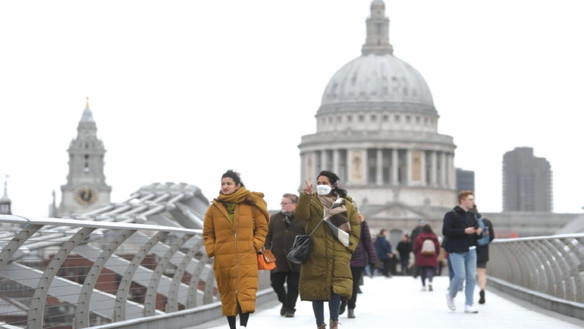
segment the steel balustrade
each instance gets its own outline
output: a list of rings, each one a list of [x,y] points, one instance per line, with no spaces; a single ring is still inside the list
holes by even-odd
[[[13,230],[12,238],[0,240],[0,289],[11,286],[27,287],[31,289],[0,290],[2,297],[20,301],[25,308],[27,317],[10,324],[17,326],[25,326],[30,329],[51,327],[45,323],[50,309],[60,307],[65,304],[74,310],[65,316],[74,319],[74,328],[82,328],[97,324],[150,316],[210,303],[217,301],[211,265],[204,253],[200,230],[140,224],[61,219],[27,219],[15,216],[0,216],[3,227]],[[71,271],[78,271],[82,266],[74,262],[84,259],[89,270],[78,278],[66,275]],[[48,259],[29,266],[26,260],[35,254],[39,260]],[[113,282],[103,274],[106,270],[110,273],[109,277],[121,277]],[[144,260],[153,255],[152,264],[145,264]],[[137,290],[144,298],[143,302],[138,298],[135,302]],[[132,260],[125,260],[123,255],[133,254]],[[100,285],[109,286],[108,291],[100,290]],[[9,314],[0,314],[1,319],[10,318]],[[167,300],[172,302],[170,306],[165,305]],[[20,249],[20,257],[14,257]],[[174,275],[166,274],[172,270]]]
[[[26,218],[0,215],[0,328],[76,328],[113,326],[119,328],[140,328],[144,326],[161,328],[190,326],[222,315],[211,260],[206,256],[201,233],[204,214],[210,204],[198,187],[182,183],[156,183],[142,187],[122,203],[112,203],[83,214],[73,215],[71,219]],[[269,284],[269,272],[261,271],[257,303],[270,302],[276,298]]]
[[[564,235],[507,239],[496,239],[490,245],[490,254],[488,266],[488,275],[490,284],[494,284],[497,288],[548,309],[584,320],[584,234],[562,234]]]

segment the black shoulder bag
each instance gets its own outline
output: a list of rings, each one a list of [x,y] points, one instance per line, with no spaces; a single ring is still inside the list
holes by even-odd
[[[310,234],[296,235],[294,241],[293,245],[291,249],[287,255],[287,259],[291,262],[296,264],[300,264],[306,262],[309,256],[311,244],[311,236],[322,222],[322,219],[313,230]]]

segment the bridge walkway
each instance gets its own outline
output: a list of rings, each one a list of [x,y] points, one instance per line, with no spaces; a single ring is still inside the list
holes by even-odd
[[[365,277],[362,292],[358,297],[355,313],[356,319],[348,319],[346,312],[340,318],[340,329],[357,328],[361,329],[372,328],[380,329],[387,328],[428,328],[435,329],[446,328],[501,329],[507,328],[511,329],[522,328],[539,329],[560,328],[564,329],[577,328],[584,328],[584,321],[554,313],[521,301],[505,293],[492,289],[487,291],[485,305],[477,305],[479,314],[464,314],[464,293],[459,293],[455,299],[457,310],[453,312],[447,308],[445,298],[448,282],[447,275],[434,278],[433,291],[422,291],[420,279],[415,279],[411,277],[395,276],[391,278],[377,276],[373,278]],[[280,303],[273,303],[263,307],[250,316],[247,328],[316,328],[310,302],[298,300],[295,318],[286,318],[279,315]],[[226,318],[220,318],[188,329],[211,329],[228,328]],[[325,305],[325,318],[328,318],[328,310]],[[478,289],[475,289],[476,299],[478,301]]]

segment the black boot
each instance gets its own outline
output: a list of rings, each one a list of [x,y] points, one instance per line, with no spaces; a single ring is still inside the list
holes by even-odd
[[[339,315],[343,314],[346,308],[347,303],[345,303],[347,302],[343,300],[342,302],[341,300],[341,303],[339,311]]]
[[[485,302],[485,291],[481,289],[479,293],[480,298],[478,302],[480,304],[485,304],[486,300]]]
[[[291,308],[290,307],[286,308],[286,309],[284,313],[284,316],[289,318],[294,317],[295,312],[295,308]]]
[[[354,309],[349,308],[348,311],[348,318],[355,318],[354,311]]]

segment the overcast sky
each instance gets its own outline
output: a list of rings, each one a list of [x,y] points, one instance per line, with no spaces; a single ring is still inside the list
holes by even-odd
[[[365,39],[365,21],[369,14],[370,0],[142,1],[0,1],[0,175],[9,174],[8,191],[14,213],[27,216],[46,216],[54,189],[60,202],[60,186],[66,183],[69,142],[75,138],[87,95],[100,138],[106,146],[105,165],[106,182],[113,187],[112,202],[122,202],[142,186],[157,182],[183,182],[200,187],[210,200],[219,192],[221,174],[227,169],[239,170],[248,189],[264,192],[270,209],[278,209],[282,193],[296,191],[301,183],[298,145],[302,136],[316,132],[316,115],[325,86],[337,70],[359,55]],[[477,204],[482,211],[501,211],[502,154],[519,146],[533,147],[536,156],[548,158],[553,171],[554,211],[559,212],[581,212],[584,205],[584,157],[582,153],[584,97],[584,37],[583,2],[579,0],[506,0],[386,0],[386,13],[390,19],[390,38],[395,56],[411,64],[424,76],[431,90],[439,116],[439,133],[453,136],[456,147],[455,166],[475,171]]]

